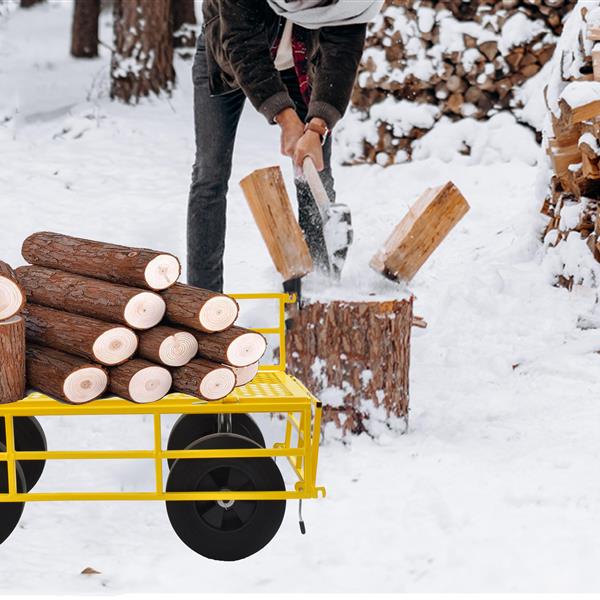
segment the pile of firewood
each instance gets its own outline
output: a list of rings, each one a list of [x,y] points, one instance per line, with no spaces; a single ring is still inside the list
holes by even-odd
[[[155,402],[172,391],[212,400],[224,398],[236,387],[249,383],[257,373],[259,360],[266,350],[266,340],[262,335],[234,325],[240,310],[235,300],[228,296],[177,283],[181,270],[179,261],[172,255],[149,250],[118,246],[51,233],[35,233],[24,241],[22,255],[31,264],[14,270],[0,262],[0,403],[14,402],[24,398],[26,388],[36,390],[68,403],[80,404],[111,394],[139,403]]]
[[[501,111],[521,108],[514,92],[519,86],[538,73],[551,58],[565,17],[575,4],[574,0],[527,0],[520,2],[513,0],[480,0],[469,2],[461,0],[387,0],[383,13],[370,27],[367,45],[353,97],[353,105],[361,120],[373,122],[370,129],[356,127],[357,135],[363,135],[362,150],[354,149],[348,159],[355,162],[377,162],[383,166],[411,159],[413,142],[423,136],[444,115],[454,120],[466,117],[486,119]]]

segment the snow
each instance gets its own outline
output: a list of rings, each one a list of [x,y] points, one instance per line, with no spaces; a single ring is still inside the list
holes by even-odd
[[[572,109],[590,104],[597,101],[600,101],[600,82],[590,81],[575,81],[568,84],[561,94],[560,99],[564,100]]]
[[[600,450],[599,314],[595,289],[591,288],[597,264],[576,234],[554,249],[539,242],[544,223],[536,193],[537,170],[530,159],[531,139],[519,138],[508,121],[499,121],[467,139],[470,144],[481,133],[481,161],[439,156],[431,150],[424,160],[383,169],[378,166],[336,167],[338,198],[352,207],[356,238],[343,279],[343,293],[350,295],[362,283],[364,293],[393,294],[394,287],[370,273],[368,260],[424,189],[452,179],[470,201],[471,210],[412,282],[416,311],[430,326],[413,332],[410,431],[404,436],[383,429],[377,438],[358,437],[345,446],[328,438],[321,450],[318,481],[329,489],[327,499],[303,503],[308,535],[299,536],[296,503],[290,503],[280,533],[262,553],[235,565],[209,562],[192,553],[174,536],[161,503],[36,503],[27,506],[20,526],[0,549],[0,593],[87,593],[91,594],[191,592],[388,591],[594,591],[599,585],[600,479],[596,476]],[[164,249],[184,256],[185,209],[193,151],[190,62],[177,60],[178,86],[172,97],[145,101],[134,107],[109,102],[106,96],[109,56],[105,48],[99,60],[77,61],[68,58],[70,5],[55,3],[13,13],[0,26],[0,210],[4,225],[0,246],[2,257],[18,266],[20,242],[32,231],[46,229]],[[280,163],[291,186],[292,168],[278,154],[277,132],[249,107],[240,128],[229,202],[226,285],[230,291],[278,291],[281,285],[236,182],[255,168]],[[152,419],[106,417],[42,419],[52,449],[148,448]],[[98,461],[92,464],[50,463],[38,489],[148,489],[152,484],[150,464]],[[552,285],[565,265],[579,270],[582,284],[571,293]],[[269,443],[281,438],[280,423],[265,418],[260,421]],[[102,39],[109,40],[108,15],[103,13]],[[457,126],[462,134],[475,128],[469,121]],[[98,575],[79,575],[86,566],[102,572]]]

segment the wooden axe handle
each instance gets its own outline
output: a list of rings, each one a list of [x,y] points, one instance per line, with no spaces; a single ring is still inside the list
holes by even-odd
[[[303,165],[303,173],[306,179],[312,194],[316,202],[323,221],[327,220],[329,207],[330,207],[330,200],[321,178],[311,157],[307,156],[304,160]]]

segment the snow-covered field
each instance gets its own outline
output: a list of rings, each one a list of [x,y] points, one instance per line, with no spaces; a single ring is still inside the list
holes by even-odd
[[[280,532],[264,551],[245,561],[228,565],[207,561],[190,552],[173,533],[161,503],[28,504],[20,526],[0,549],[0,593],[277,591],[597,591],[600,586],[600,480],[597,475],[600,456],[600,336],[597,329],[578,328],[578,322],[600,327],[595,291],[581,288],[570,294],[551,285],[557,258],[547,257],[538,237],[543,222],[534,192],[537,170],[530,161],[499,162],[501,157],[532,157],[532,137],[502,117],[479,131],[479,165],[463,156],[444,163],[433,146],[429,159],[384,170],[378,167],[336,168],[339,197],[353,208],[357,239],[350,257],[343,286],[391,293],[367,269],[369,257],[423,189],[453,179],[469,200],[473,208],[413,282],[417,312],[429,322],[428,329],[415,331],[412,359],[412,419],[408,435],[355,439],[348,446],[328,441],[321,450],[319,481],[328,488],[328,499],[304,503],[308,536],[298,535],[297,506],[290,504]],[[0,26],[0,256],[18,266],[20,243],[31,231],[47,229],[184,253],[184,222],[193,149],[190,61],[178,60],[179,87],[171,99],[150,100],[135,108],[111,103],[107,97],[109,51],[103,48],[100,60],[76,61],[68,56],[71,5],[62,2],[13,13]],[[226,283],[228,291],[278,290],[280,284],[236,182],[253,169],[282,162],[291,184],[291,169],[278,154],[277,131],[248,109],[240,129],[230,196]],[[148,444],[150,422],[112,418],[60,419],[43,422],[52,448],[142,448]],[[93,469],[60,462],[49,464],[39,489],[142,489],[151,486],[151,468],[142,471],[136,463],[99,464]],[[262,422],[271,440],[278,433],[274,423]],[[79,575],[89,565],[102,573],[91,576]],[[111,42],[105,13],[102,39]],[[442,131],[439,144],[454,139]]]

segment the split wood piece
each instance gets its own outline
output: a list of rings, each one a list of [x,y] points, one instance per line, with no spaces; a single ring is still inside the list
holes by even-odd
[[[371,260],[370,266],[391,280],[410,281],[453,228],[460,221],[470,208],[465,198],[453,183],[449,182],[444,186],[428,189],[410,209],[408,213],[396,228],[383,247]]]
[[[118,396],[137,403],[150,403],[160,400],[169,393],[172,383],[171,373],[165,368],[141,359],[134,359],[122,365],[110,369],[110,380],[109,387],[110,391]]]
[[[194,336],[189,332],[165,326],[158,326],[140,334],[140,341],[138,353],[141,357],[156,363],[174,367],[179,367],[186,364],[195,357],[198,351],[198,344]]]
[[[28,344],[27,351],[27,383],[29,387],[48,395],[72,404],[82,404],[98,398],[105,392],[108,382],[108,376],[106,372],[101,366],[88,363],[85,359],[54,349],[34,344]]]
[[[222,399],[231,393],[235,386],[236,380],[235,374],[230,367],[200,358],[192,361],[185,366],[173,370],[173,390],[212,401]]]
[[[135,352],[138,346],[138,338],[130,329],[95,319],[57,310],[39,305],[29,304],[24,310],[27,340],[31,342],[80,356],[107,366],[119,365],[129,359]]]
[[[25,395],[25,320],[19,316],[14,316],[6,320],[0,322],[0,404],[15,402],[22,399]]]
[[[256,170],[240,182],[243,192],[275,266],[285,281],[303,277],[313,270],[313,262],[302,231],[294,215],[292,207],[285,185],[280,167],[270,167],[264,169]]]
[[[581,151],[577,143],[574,145],[560,149],[550,151],[550,154],[554,171],[557,175],[562,176],[566,173],[570,165],[581,163]]]
[[[593,71],[594,81],[600,81],[600,44],[596,43],[593,48],[592,53],[592,57]]]
[[[564,126],[570,126],[590,120],[600,116],[600,100],[595,100],[591,102],[578,106],[571,107],[565,99],[559,99],[559,105],[561,113],[561,121]],[[595,83],[590,85],[596,85]]]
[[[259,361],[266,351],[267,343],[263,335],[241,327],[234,326],[224,331],[211,334],[190,330],[197,340],[199,347],[199,355],[212,361],[236,367],[244,367]]]
[[[133,288],[39,266],[26,266],[17,268],[16,273],[20,284],[25,288],[29,302],[107,321],[126,325],[136,329],[144,330],[156,326],[163,318],[166,308],[165,302],[158,293]]]
[[[252,364],[245,367],[229,367],[233,370],[236,380],[235,387],[240,387],[248,384],[254,379],[258,372],[259,367],[259,363],[257,362]]]
[[[174,284],[180,276],[181,266],[177,258],[170,254],[147,249],[128,247],[73,237],[51,232],[39,232],[28,237],[22,245],[22,255],[31,264],[53,268],[116,283],[155,290],[163,290]]]
[[[587,29],[587,39],[591,41],[597,42],[600,41],[600,26],[595,25],[593,26],[588,26]]]
[[[15,272],[7,263],[0,261],[0,321],[9,319],[18,313],[22,309],[25,302],[25,295],[24,291],[18,283]]]
[[[231,297],[200,288],[178,283],[161,294],[166,303],[166,317],[171,322],[210,333],[222,331],[233,325],[239,313],[239,307],[236,301]]]

